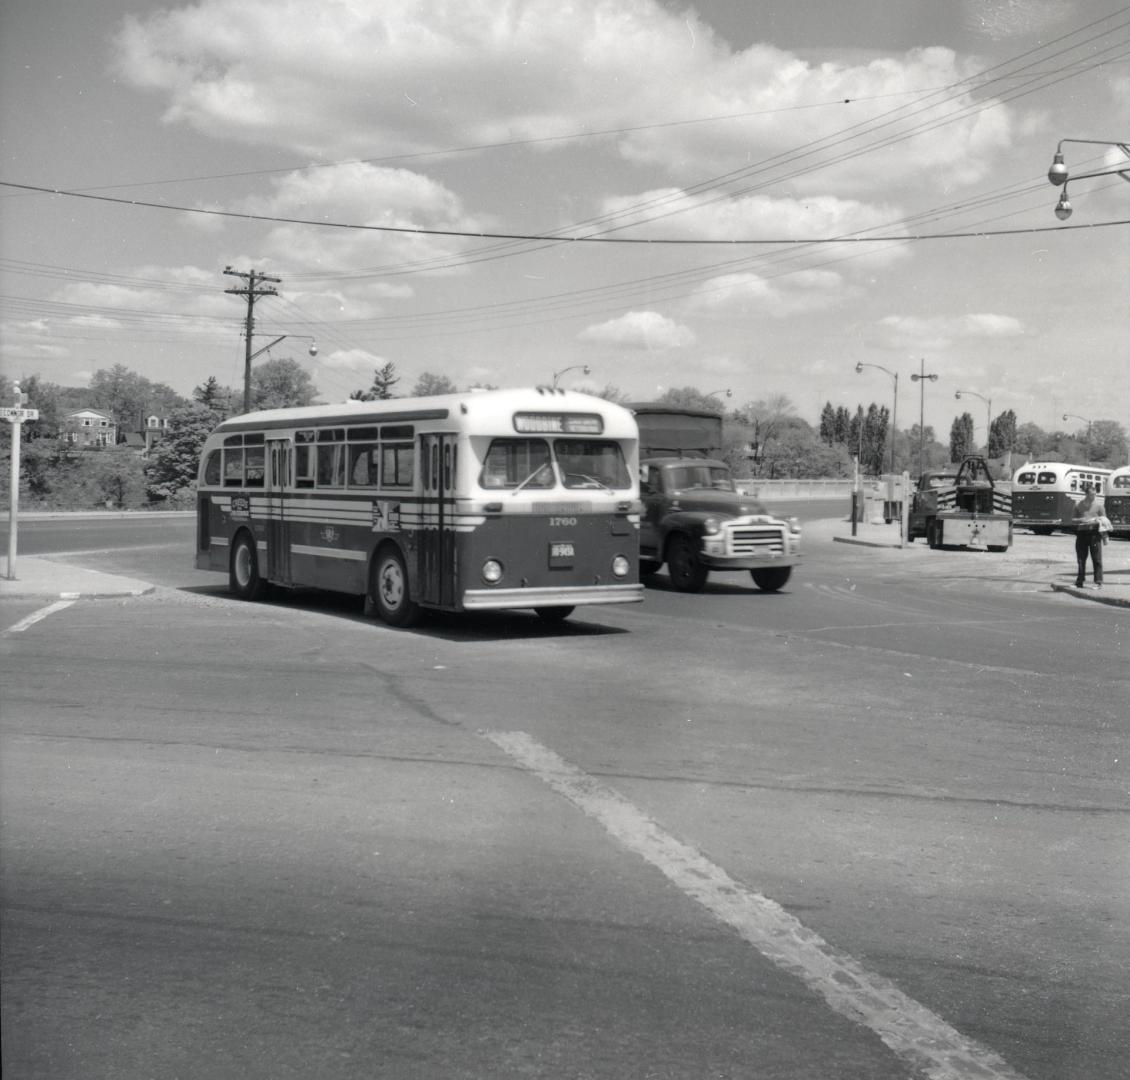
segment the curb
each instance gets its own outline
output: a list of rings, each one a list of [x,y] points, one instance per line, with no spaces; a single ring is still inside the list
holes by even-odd
[[[1113,596],[1101,591],[1080,589],[1073,586],[1061,585],[1053,583],[1051,587],[1052,591],[1063,593],[1094,602],[1106,604],[1110,606],[1130,607],[1130,599]]]

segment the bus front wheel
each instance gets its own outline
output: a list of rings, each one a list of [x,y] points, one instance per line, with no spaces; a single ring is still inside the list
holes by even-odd
[[[393,549],[388,549],[379,553],[373,564],[370,586],[372,604],[380,618],[389,625],[397,627],[409,627],[418,622],[420,615],[419,605],[411,599],[408,577],[403,559],[399,552]]]
[[[246,532],[241,532],[237,538],[232,550],[229,573],[229,590],[241,599],[251,601],[262,599],[267,592],[267,582],[262,579],[259,574],[256,547],[253,538]]]
[[[556,606],[538,607],[534,609],[537,616],[543,621],[549,623],[560,623],[567,619],[575,610],[575,606],[566,606]]]

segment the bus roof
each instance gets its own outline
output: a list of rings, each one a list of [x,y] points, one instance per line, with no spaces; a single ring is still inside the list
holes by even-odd
[[[291,428],[304,425],[385,423],[453,420],[453,427],[467,427],[467,417],[489,425],[492,420],[501,424],[516,412],[552,413],[557,412],[600,414],[604,419],[604,436],[618,438],[636,438],[637,430],[633,414],[622,406],[591,395],[549,387],[475,391],[413,398],[396,398],[374,401],[351,400],[339,403],[261,411],[229,417],[214,430],[223,432]]]

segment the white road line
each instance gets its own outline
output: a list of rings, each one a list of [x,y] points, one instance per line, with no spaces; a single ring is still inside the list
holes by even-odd
[[[671,837],[619,793],[570,764],[524,732],[485,731],[480,734],[600,824],[623,845],[659,869],[669,880],[735,930],[774,964],[801,980],[838,1012],[873,1031],[893,1052],[932,1080],[1025,1080],[998,1055],[958,1032],[938,1016],[903,993],[890,980],[866,970],[856,959],[834,948],[772,900],[743,886],[691,847]]]
[[[52,614],[68,607],[75,603],[75,600],[61,600],[53,603],[32,613],[12,626],[8,628],[7,632],[12,633],[22,632],[31,626]]]

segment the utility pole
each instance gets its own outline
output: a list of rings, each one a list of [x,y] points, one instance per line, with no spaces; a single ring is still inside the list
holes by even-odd
[[[249,273],[237,272],[229,266],[224,269],[224,274],[241,278],[247,282],[246,287],[226,289],[226,293],[247,297],[247,309],[245,325],[245,361],[243,413],[251,412],[251,372],[253,329],[254,324],[253,311],[255,300],[263,296],[276,296],[278,291],[269,285],[257,288],[262,282],[279,283],[281,279],[251,270]]]

